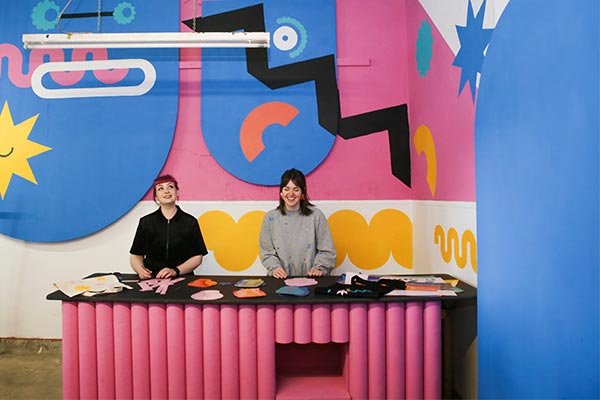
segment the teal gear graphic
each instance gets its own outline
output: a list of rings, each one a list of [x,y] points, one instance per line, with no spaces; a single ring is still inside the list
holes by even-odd
[[[431,26],[426,20],[422,22],[420,27],[418,31],[418,37],[416,43],[416,55],[417,67],[420,76],[425,77],[430,68],[430,63],[432,56],[432,47],[433,43],[432,30]]]
[[[135,7],[131,3],[127,2],[122,2],[117,5],[114,10],[113,17],[115,21],[119,24],[124,25],[131,23],[135,18]],[[125,14],[129,11],[128,15]]]
[[[290,17],[280,17],[275,21],[279,24],[287,24],[291,25],[296,28],[300,36],[300,41],[298,47],[293,51],[289,55],[291,59],[298,57],[304,50],[308,41],[308,37],[306,29],[301,22],[294,18]]]
[[[47,0],[42,1],[44,2],[39,2],[33,9],[31,15],[31,19],[34,26],[39,29],[45,31],[52,29],[56,26],[60,12],[59,6],[53,1]],[[47,16],[51,10],[55,12],[55,18],[52,20],[48,20]]]

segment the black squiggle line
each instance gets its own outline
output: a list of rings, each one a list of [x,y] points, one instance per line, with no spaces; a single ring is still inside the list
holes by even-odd
[[[337,83],[335,59],[333,54],[269,69],[267,49],[247,48],[246,53],[247,72],[273,90],[309,81],[315,81],[319,124],[331,134],[338,135],[346,140],[388,130],[392,174],[406,185],[411,187],[410,150],[410,134],[407,108],[405,104],[343,118],[341,118],[339,92]],[[244,30],[250,32],[265,32],[263,7],[262,3],[251,6],[205,17],[181,21],[191,29],[195,24],[197,32],[212,32]]]
[[[11,150],[6,155],[2,154],[0,154],[1,159],[2,158],[6,158],[10,156],[13,152],[14,151],[14,147],[11,147]]]

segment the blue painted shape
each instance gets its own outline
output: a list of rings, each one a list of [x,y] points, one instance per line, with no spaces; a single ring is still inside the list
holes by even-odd
[[[283,170],[295,167],[308,174],[324,161],[333,145],[335,137],[319,125],[314,81],[307,82],[275,90],[270,89],[247,73],[245,49],[204,49],[202,73],[202,132],[208,149],[219,165],[235,177],[250,183],[265,185],[278,185]],[[336,36],[335,1],[312,0],[300,2],[289,0],[264,1],[266,31],[273,32],[282,25],[277,22],[282,17],[293,18],[301,22],[307,33],[308,39],[302,52],[291,61],[290,53],[297,49],[282,51],[273,46],[268,50],[270,68],[290,64],[336,53]],[[243,153],[240,143],[240,129],[245,118],[257,106],[274,101],[285,102],[298,109],[300,113],[285,127],[276,123],[267,126],[261,137],[266,148],[253,160],[249,161]],[[250,1],[229,1],[225,2],[208,2],[203,5],[203,15],[212,15],[256,4]]]
[[[473,101],[475,100],[476,88],[477,73],[481,72],[484,58],[484,50],[488,45],[493,29],[483,29],[483,22],[485,13],[486,1],[484,0],[477,15],[475,17],[471,0],[468,3],[467,21],[466,26],[456,26],[461,46],[452,64],[461,68],[461,75],[459,89],[459,96],[462,92],[468,80],[469,84]]]
[[[38,4],[49,6],[50,2],[28,0],[4,4],[0,16],[0,43],[13,45],[24,57],[22,69],[17,58],[4,59],[0,79],[0,105],[7,101],[15,124],[39,114],[28,140],[53,148],[28,160],[38,185],[17,175],[13,175],[3,200],[0,199],[0,233],[22,240],[38,242],[58,242],[79,238],[101,230],[123,216],[143,197],[162,168],[168,155],[175,130],[178,102],[178,49],[122,50],[108,50],[108,59],[141,58],[150,61],[156,70],[157,79],[154,87],[143,96],[48,99],[39,98],[30,87],[18,87],[9,78],[7,63],[27,73],[31,51],[23,50],[21,35],[25,33],[59,33],[57,27],[46,31],[36,29],[32,17],[33,11]],[[117,22],[112,16],[101,17],[101,32],[179,31],[179,7],[158,0],[130,1],[130,5],[136,6],[135,16],[125,25]],[[98,20],[94,17],[63,20],[61,26],[66,31],[96,32]],[[73,2],[66,13],[95,12],[97,4],[88,2]],[[74,88],[106,86],[88,72],[79,82],[69,87]],[[120,86],[137,85],[143,80],[140,70],[132,70],[124,80],[114,84]],[[115,0],[103,0],[102,11],[112,11],[122,2]],[[47,74],[42,82],[49,88],[62,88]],[[66,50],[64,59],[57,61],[71,61],[71,50]],[[53,3],[63,8],[67,0],[55,0]]]
[[[511,398],[548,399],[600,398],[599,265],[599,127],[598,118],[599,56],[598,1],[591,0],[574,3],[557,0],[512,1],[500,20],[488,51],[479,91],[475,130],[478,252],[478,341],[479,397],[483,399]]]

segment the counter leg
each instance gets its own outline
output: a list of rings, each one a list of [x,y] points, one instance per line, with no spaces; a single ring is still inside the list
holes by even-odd
[[[258,348],[256,312],[256,306],[252,305],[239,305],[239,325],[240,371],[239,377],[240,395],[240,399],[257,399],[258,394],[257,381],[258,380],[257,373],[258,364],[257,359]]]
[[[257,308],[257,344],[258,376],[258,398],[262,400],[275,399],[276,395],[276,390],[275,333],[275,314],[274,307],[270,305],[259,305]]]
[[[203,349],[202,306],[196,305],[186,304],[184,312],[185,316],[185,339],[186,361],[186,399],[191,400],[199,400],[204,398],[204,389],[203,378],[204,374],[203,361]]]
[[[423,302],[407,302],[406,305],[406,398],[410,399],[423,398]]]
[[[437,301],[427,301],[424,307],[424,399],[437,399],[441,398],[441,388],[442,384],[441,369],[441,362],[442,348],[441,350],[442,335],[441,302]]]
[[[79,375],[78,324],[78,307],[76,302],[62,302],[62,375],[63,397],[65,400],[70,399],[77,399],[80,397],[79,392]]]
[[[167,363],[168,385],[169,399],[184,399],[186,395],[186,366],[185,360],[186,356],[185,339],[184,305],[179,304],[166,304],[166,325],[168,342],[167,347]]]
[[[131,305],[131,318],[132,328],[131,332],[132,348],[132,364],[133,386],[133,397],[137,399],[147,399],[151,397],[150,386],[150,356],[149,333],[148,308],[146,304],[135,303]]]

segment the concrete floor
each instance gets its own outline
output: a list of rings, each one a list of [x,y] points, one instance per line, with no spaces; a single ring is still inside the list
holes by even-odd
[[[4,338],[0,338],[0,399],[13,400],[21,399],[26,400],[42,399],[47,400],[62,398],[61,344],[60,340],[39,340]]]

